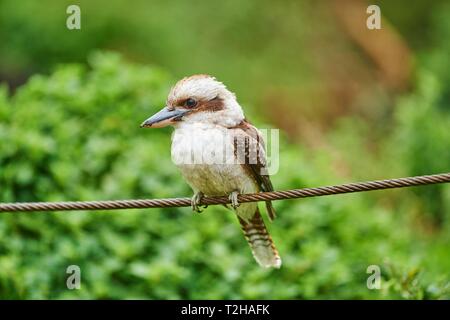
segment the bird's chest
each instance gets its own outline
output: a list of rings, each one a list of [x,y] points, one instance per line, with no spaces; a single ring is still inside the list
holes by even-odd
[[[195,190],[211,196],[228,194],[236,190],[242,193],[257,192],[257,188],[252,178],[248,176],[241,164],[236,163],[234,154],[233,139],[227,128],[213,127],[203,127],[199,126],[186,129],[177,129],[172,138],[172,146],[171,150],[172,160],[180,170],[187,183]]]

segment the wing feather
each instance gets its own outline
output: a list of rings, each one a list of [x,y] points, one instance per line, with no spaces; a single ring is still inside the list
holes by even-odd
[[[248,174],[255,180],[261,191],[274,191],[273,186],[267,171],[266,162],[265,146],[263,138],[258,129],[251,124],[247,120],[243,120],[240,124],[229,129],[237,130],[234,133],[234,140],[233,142],[235,155],[240,158],[240,163]],[[266,207],[269,218],[272,220],[276,217],[276,213],[272,205],[271,201],[266,201]]]

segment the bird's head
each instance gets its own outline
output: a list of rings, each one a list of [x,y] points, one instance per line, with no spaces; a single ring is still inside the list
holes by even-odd
[[[234,94],[228,90],[224,84],[218,81],[214,77],[207,75],[194,75],[182,79],[171,89],[165,107],[142,123],[140,127],[145,127],[158,128],[170,125],[177,127],[183,124],[190,124],[195,123],[217,125],[228,127],[234,126],[238,124],[245,118],[241,107],[237,102]]]

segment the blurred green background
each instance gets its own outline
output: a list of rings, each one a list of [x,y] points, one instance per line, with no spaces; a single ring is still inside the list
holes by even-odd
[[[369,30],[365,27],[367,2],[360,0],[324,1],[161,1],[66,1],[0,0],[0,202],[150,198],[190,196],[191,192],[170,160],[170,130],[140,130],[138,124],[162,106],[169,89],[180,77],[196,73],[211,73],[235,91],[249,118],[259,127],[281,129],[280,171],[272,177],[276,190],[443,172],[450,170],[450,4],[446,1],[372,1],[382,7],[382,30]],[[262,270],[254,261],[234,215],[217,205],[195,215],[187,208],[116,211],[0,214],[0,298],[40,299],[44,298],[245,299],[450,299],[450,184],[415,188],[275,202],[279,217],[269,228],[284,261],[281,270]],[[81,266],[81,290],[66,289],[66,267],[73,264]],[[66,29],[67,5],[78,4],[81,8],[81,30]],[[379,265],[382,273],[381,290],[369,290],[366,285],[368,265]]]

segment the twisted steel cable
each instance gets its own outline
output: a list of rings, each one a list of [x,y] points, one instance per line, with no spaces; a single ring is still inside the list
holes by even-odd
[[[319,187],[266,192],[239,195],[237,200],[241,203],[273,200],[277,200],[312,197],[377,190],[425,185],[444,183],[450,182],[450,173],[440,173],[442,174],[427,175],[393,179],[380,180]],[[47,202],[11,203],[0,203],[0,212],[47,211],[91,210],[139,209],[150,208],[186,207],[191,205],[191,198],[167,198],[165,199],[117,200],[101,201]],[[231,202],[226,195],[219,197],[204,197],[201,202],[201,205],[210,205],[227,204]]]

